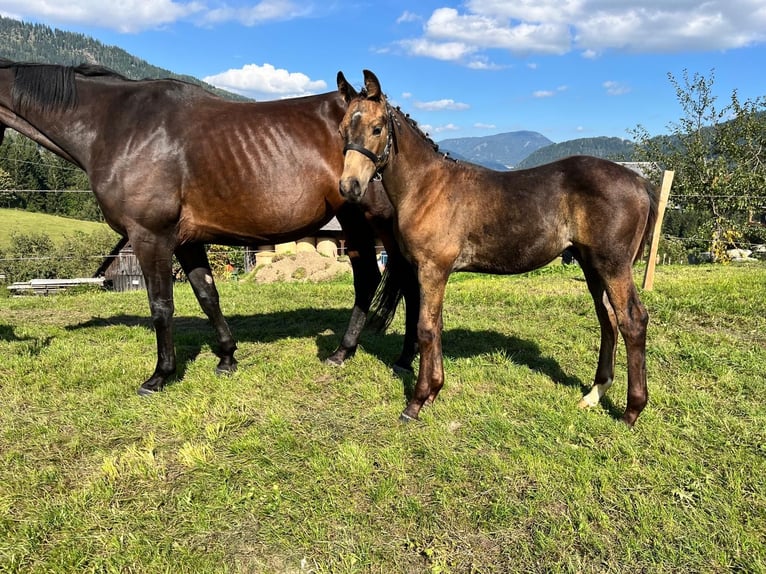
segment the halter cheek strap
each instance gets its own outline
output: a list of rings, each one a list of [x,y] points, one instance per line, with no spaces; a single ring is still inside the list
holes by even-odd
[[[367,148],[358,144],[351,142],[345,144],[343,152],[344,156],[349,151],[355,151],[363,155],[373,162],[376,170],[372,180],[379,181],[382,179],[382,171],[387,165],[392,147],[396,150],[396,136],[394,130],[394,123],[392,110],[387,103],[388,127],[388,135],[386,144],[380,157]]]

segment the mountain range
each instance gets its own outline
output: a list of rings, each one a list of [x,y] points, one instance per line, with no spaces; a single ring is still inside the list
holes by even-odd
[[[116,46],[108,46],[85,35],[51,28],[47,25],[26,23],[0,16],[0,57],[18,61],[52,63],[66,65],[85,63],[102,65],[132,79],[169,77],[194,83],[222,96],[232,99],[247,100],[247,98],[218,89],[191,76],[175,74],[171,71],[154,66]],[[611,159],[630,160],[631,142],[617,138],[587,138],[555,143],[536,131],[515,131],[479,137],[445,139],[438,142],[439,148],[458,160],[472,162],[497,170],[506,170],[533,166],[576,153],[583,153]]]

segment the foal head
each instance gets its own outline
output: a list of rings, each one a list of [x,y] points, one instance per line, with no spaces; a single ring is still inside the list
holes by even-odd
[[[381,90],[379,81],[372,72],[364,70],[364,89],[359,93],[348,83],[340,71],[337,77],[338,90],[348,105],[346,112],[339,129],[344,142],[344,167],[340,181],[340,194],[351,201],[360,201],[364,195],[371,180],[380,178],[380,174],[387,164],[394,144],[394,130],[390,107]]]

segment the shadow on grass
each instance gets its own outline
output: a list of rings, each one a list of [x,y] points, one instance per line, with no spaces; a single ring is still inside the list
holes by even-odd
[[[345,330],[350,315],[347,309],[321,309],[308,308],[253,315],[234,315],[226,318],[237,342],[250,342],[269,343],[290,337],[314,337],[317,345],[317,358],[323,361],[335,350]],[[451,358],[466,358],[498,352],[506,354],[514,363],[526,366],[545,375],[559,385],[578,388],[584,393],[591,388],[576,377],[567,373],[555,359],[543,355],[535,342],[486,330],[448,329],[442,334],[444,355]],[[180,317],[174,318],[174,335],[178,364],[177,379],[182,379],[188,367],[206,346],[216,350],[212,328],[205,317]],[[378,334],[366,329],[360,341],[365,350],[390,366],[402,350],[403,334]],[[142,327],[152,330],[149,317],[130,315],[118,315],[113,317],[96,318],[66,327],[71,330],[115,326]],[[607,396],[601,400],[602,407],[616,419],[623,415],[611,402]],[[415,381],[412,374],[399,374],[406,395],[412,392]],[[593,366],[595,372],[597,357],[594,353]]]
[[[0,340],[7,341],[17,341],[21,340],[15,333],[14,328],[8,325],[4,325],[0,324]]]
[[[53,338],[51,336],[39,338],[26,336],[18,336],[12,326],[6,325],[0,325],[0,341],[5,341],[13,343],[21,343],[16,351],[17,354],[29,356],[37,356],[46,348],[50,345]]]
[[[584,394],[590,390],[590,384],[585,384],[580,378],[566,372],[556,359],[542,354],[539,345],[535,342],[486,330],[448,329],[442,333],[443,352],[445,357],[453,359],[469,358],[499,352],[505,354],[514,364],[523,365],[546,376],[559,385],[575,388]],[[384,356],[390,357],[388,363],[392,362],[403,339],[402,335],[379,335],[366,342],[365,350],[385,361]],[[413,373],[394,372],[402,381],[405,400],[409,400],[414,392],[414,387],[417,381]],[[611,400],[608,395],[601,399],[599,404],[612,418],[619,420],[623,413]],[[593,354],[593,370],[595,371],[599,355]],[[450,377],[448,371],[444,377]]]

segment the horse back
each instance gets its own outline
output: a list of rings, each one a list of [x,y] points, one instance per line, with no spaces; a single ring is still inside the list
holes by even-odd
[[[645,240],[654,202],[652,186],[640,175],[625,167],[610,161],[588,156],[573,156],[534,168],[507,172],[468,168],[469,174],[460,177],[465,183],[459,198],[453,197],[452,229],[450,235],[463,237],[454,269],[498,273],[520,273],[540,267],[550,262],[566,248],[574,246],[597,249],[605,256],[617,245],[638,251]]]

